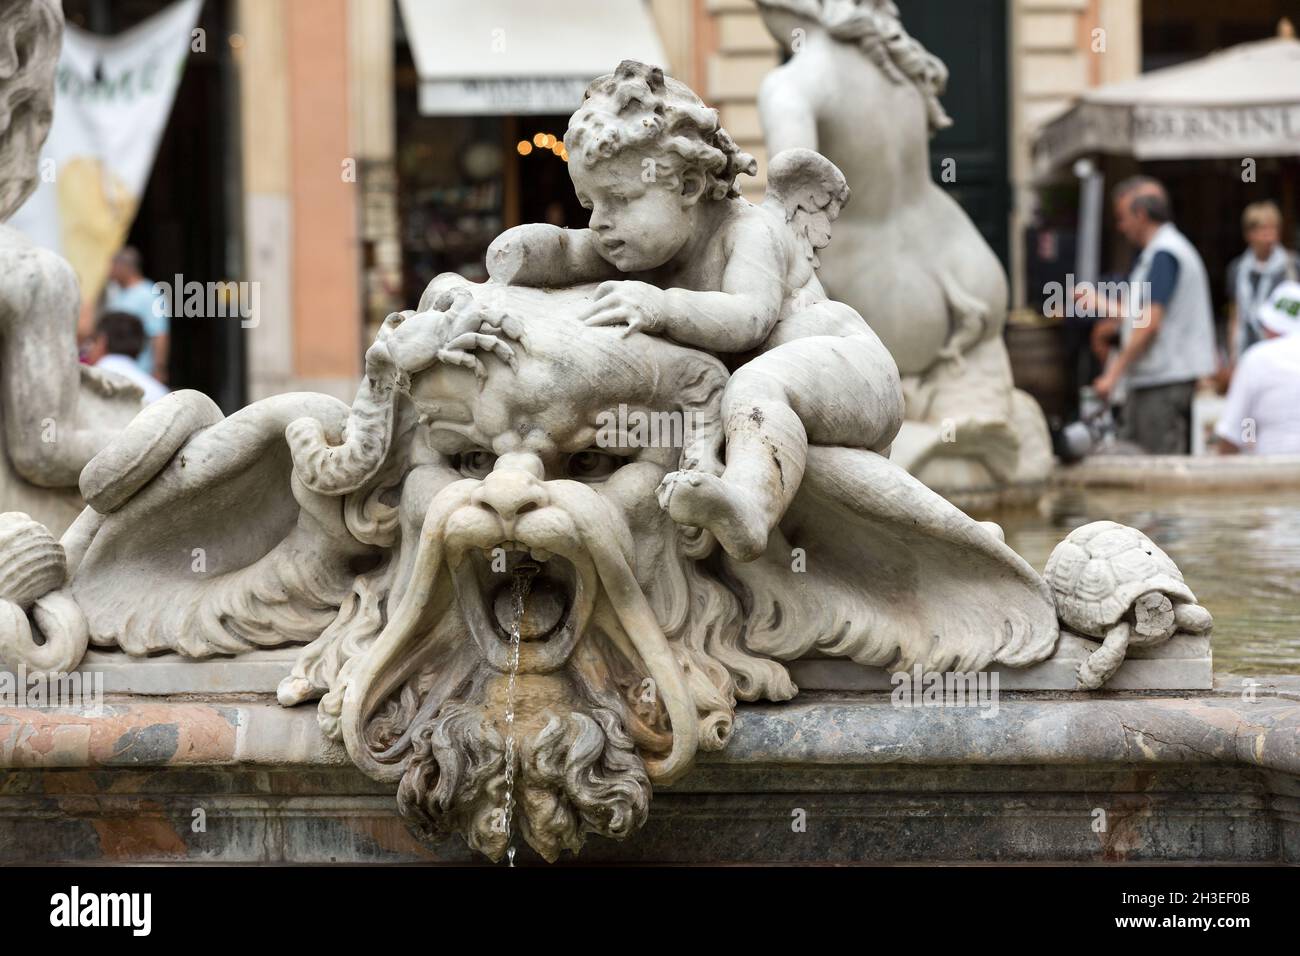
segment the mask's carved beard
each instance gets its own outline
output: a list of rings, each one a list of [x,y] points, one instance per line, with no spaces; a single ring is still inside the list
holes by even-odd
[[[556,700],[557,709],[546,710],[541,730],[529,735],[521,732],[516,740],[513,821],[529,844],[548,861],[554,861],[565,848],[577,854],[589,832],[620,840],[644,824],[653,790],[644,766],[624,728],[615,699],[591,700],[592,688],[581,690],[582,699]],[[512,840],[505,824],[506,740],[495,724],[493,711],[480,703],[481,680],[473,681],[475,704],[461,701],[446,704],[434,719],[416,728],[411,735],[412,756],[398,789],[398,808],[405,818],[429,835],[455,831],[463,833],[471,847],[498,861]],[[567,703],[572,709],[556,712]]]

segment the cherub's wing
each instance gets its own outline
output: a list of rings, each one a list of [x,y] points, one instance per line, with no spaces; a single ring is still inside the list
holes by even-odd
[[[766,196],[763,205],[782,216],[792,229],[805,256],[817,266],[816,250],[826,247],[831,237],[831,226],[851,192],[841,171],[829,160],[817,152],[804,148],[792,148],[777,154],[769,164]]]
[[[310,414],[337,441],[349,411],[347,405],[325,395],[287,394],[261,400],[224,419],[213,406],[209,420],[191,415],[182,392],[151,406],[83,474],[83,487],[92,505],[77,523],[94,535],[70,551],[68,591],[84,612],[92,645],[118,647],[135,656],[170,651],[193,657],[238,653],[259,647],[311,641],[334,619],[357,574],[350,563],[370,552],[345,527],[343,499],[314,494],[296,478],[284,430],[289,422]],[[160,463],[150,459],[161,444],[165,456],[175,428],[187,433],[193,424],[202,425]],[[80,536],[75,525],[64,541]]]
[[[750,598],[746,643],[750,651],[783,660],[796,659],[814,651],[892,670],[977,671],[996,665],[1024,668],[1053,654],[1059,633],[1050,587],[990,527],[970,518],[894,464],[875,453],[853,449],[812,446],[801,488],[763,559],[747,564],[729,563],[728,572],[743,583]]]

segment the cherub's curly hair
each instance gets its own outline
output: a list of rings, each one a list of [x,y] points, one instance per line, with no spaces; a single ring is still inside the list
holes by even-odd
[[[754,175],[758,167],[754,157],[742,151],[719,123],[718,111],[708,107],[689,87],[663,74],[663,69],[632,60],[623,60],[614,73],[597,78],[588,86],[582,106],[571,118],[564,142],[571,159],[586,163],[615,156],[627,148],[657,149],[667,158],[656,161],[656,175],[676,178],[688,170],[704,176],[708,198],[719,199],[740,196],[736,178],[740,174]]]

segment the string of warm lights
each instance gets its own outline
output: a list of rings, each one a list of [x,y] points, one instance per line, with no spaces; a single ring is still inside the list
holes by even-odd
[[[565,162],[569,161],[567,150],[562,140],[550,133],[537,132],[531,139],[521,139],[516,145],[516,150],[520,156],[529,156],[535,149],[542,150],[548,150]]]

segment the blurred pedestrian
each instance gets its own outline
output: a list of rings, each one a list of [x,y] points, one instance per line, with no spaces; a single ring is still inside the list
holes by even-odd
[[[166,301],[154,288],[155,284],[143,275],[141,255],[134,247],[125,246],[111,260],[105,306],[107,311],[128,313],[137,317],[144,326],[146,340],[137,362],[141,371],[160,381],[167,381],[170,318]]]
[[[1247,349],[1240,359],[1215,431],[1221,453],[1248,452],[1261,455],[1300,454],[1300,282],[1289,281],[1277,286],[1269,300],[1256,310],[1262,340]]]
[[[1281,241],[1282,215],[1276,204],[1270,201],[1249,204],[1242,214],[1242,229],[1248,248],[1230,264],[1228,271],[1228,298],[1232,306],[1229,322],[1228,346],[1230,363],[1235,364],[1246,350],[1264,337],[1259,324],[1257,312],[1282,282],[1300,280],[1300,264],[1295,253],[1286,249]]]
[[[1207,272],[1199,253],[1173,223],[1168,193],[1157,180],[1141,175],[1121,181],[1112,193],[1117,230],[1139,251],[1129,276],[1127,302],[1098,302],[1094,307],[1106,310],[1106,316],[1095,324],[1093,334],[1094,347],[1108,358],[1104,372],[1093,383],[1097,396],[1108,401],[1123,382],[1126,392],[1123,414],[1122,436],[1151,454],[1186,454],[1190,451],[1192,404],[1198,380],[1214,373],[1217,365],[1213,311]]]
[[[138,357],[145,344],[146,336],[144,325],[135,315],[125,312],[107,312],[99,318],[94,336],[87,357],[89,363],[107,371],[119,374],[140,386],[144,393],[144,403],[148,404],[166,395],[169,391],[165,385],[139,368]]]

